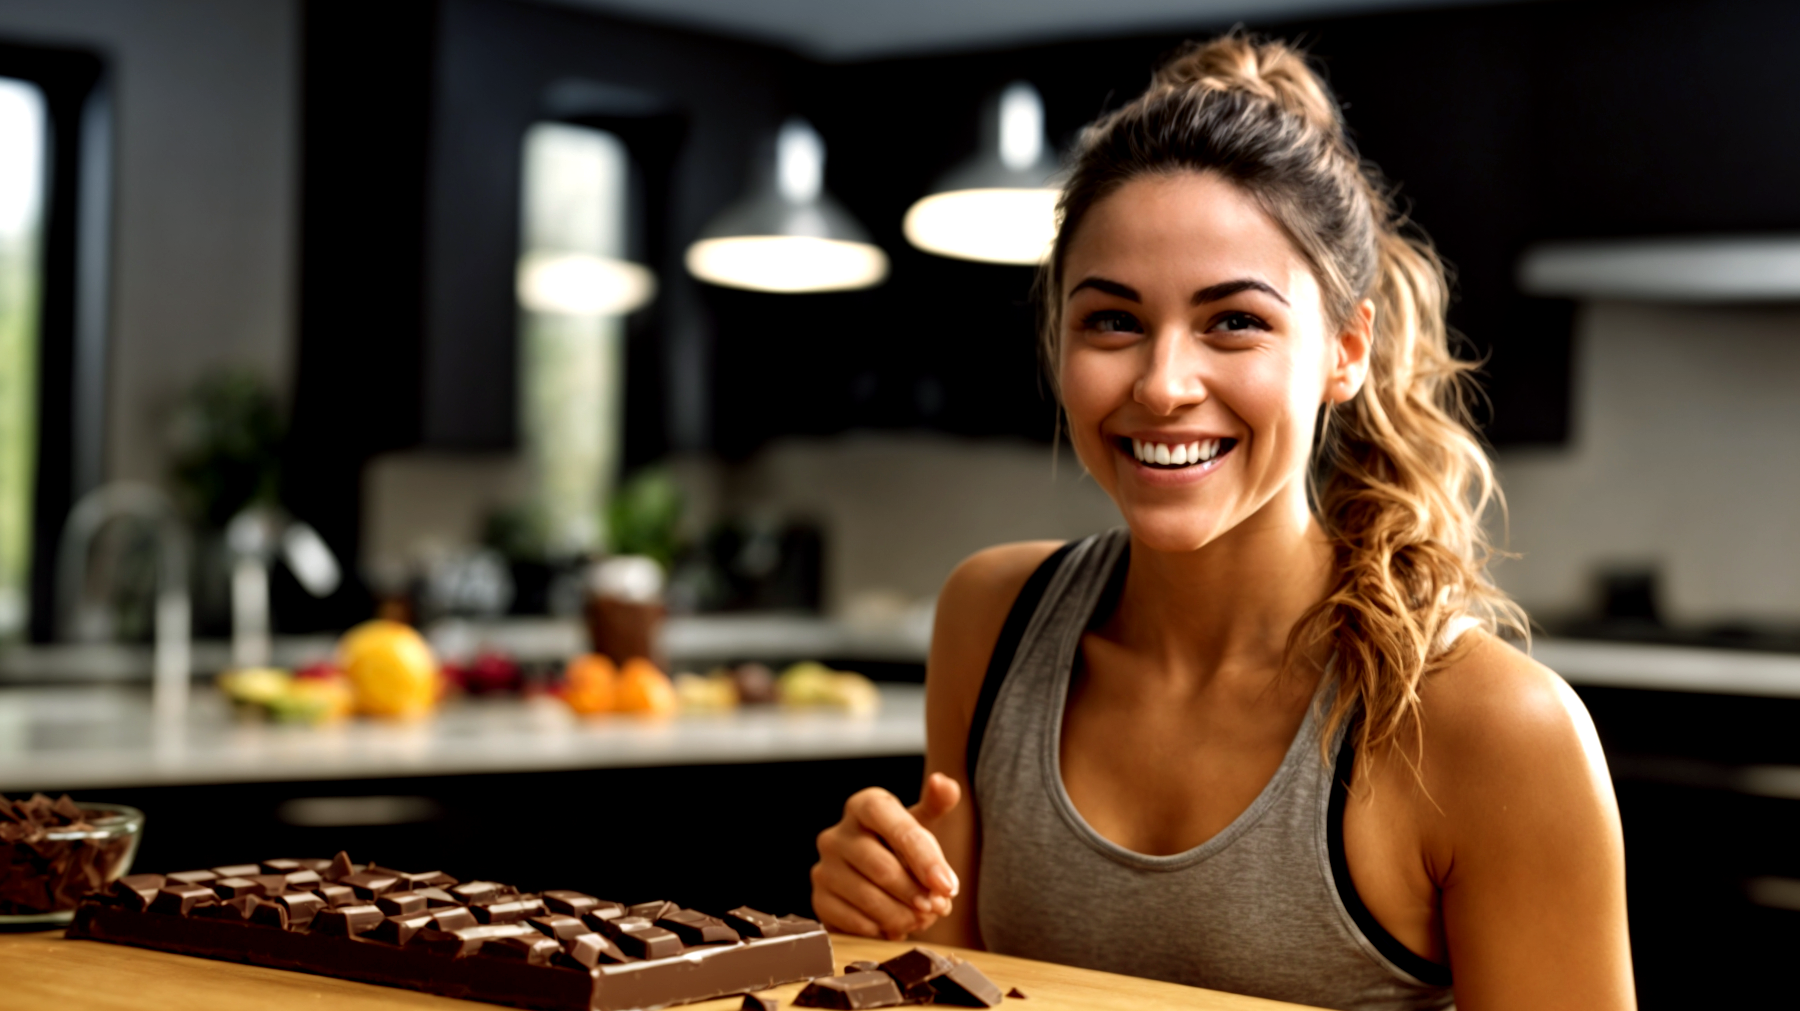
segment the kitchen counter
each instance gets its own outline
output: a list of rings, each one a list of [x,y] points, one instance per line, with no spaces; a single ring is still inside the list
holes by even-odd
[[[433,718],[413,725],[360,721],[319,728],[236,721],[222,696],[197,684],[187,721],[165,733],[153,729],[147,689],[107,685],[10,688],[0,692],[0,791],[370,778],[790,761],[922,754],[924,749],[923,688],[909,685],[882,685],[880,710],[866,715],[765,706],[744,707],[729,713],[685,715],[663,720],[616,716],[580,719],[554,698],[470,698],[448,705]]]
[[[1800,655],[1652,644],[1570,639],[1539,639],[1532,642],[1532,655],[1573,685],[1776,698],[1800,698]]]
[[[8,996],[22,1007],[53,1007],[70,1011],[229,1011],[257,1007],[329,1007],[337,1011],[389,1011],[404,1008],[474,1011],[489,1005],[333,978],[87,941],[65,941],[59,933],[0,936],[0,978],[7,980]],[[1039,1011],[1277,1011],[1302,1006],[1000,955],[942,947],[972,961],[1003,990],[1016,987],[1028,996],[1028,1002],[1004,1001]],[[833,936],[835,962],[840,965],[859,959],[881,961],[910,949],[911,943]],[[738,1011],[744,1000],[735,996],[680,1006],[691,1011]],[[768,990],[786,1008],[804,984],[794,983]]]

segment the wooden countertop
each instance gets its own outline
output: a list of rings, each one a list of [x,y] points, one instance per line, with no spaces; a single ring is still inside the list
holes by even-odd
[[[474,1011],[489,1005],[327,977],[89,941],[68,941],[58,932],[0,935],[0,980],[4,980],[8,1006],[83,1011],[229,1011],[263,1007],[330,1009],[334,1011],[392,1011],[403,1008]],[[1027,1001],[1005,1001],[1004,1011],[1274,1011],[1296,1005],[986,953],[962,951],[1004,990],[1015,987],[1027,995]],[[833,940],[839,965],[858,959],[885,960],[913,945],[837,935]],[[684,1011],[738,1011],[742,998],[729,997],[683,1006]],[[772,990],[786,1009],[803,984],[795,983]]]

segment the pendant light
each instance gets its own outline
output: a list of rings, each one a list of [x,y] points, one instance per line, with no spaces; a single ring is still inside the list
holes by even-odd
[[[1013,82],[991,101],[984,116],[982,151],[941,178],[933,192],[916,202],[907,212],[903,224],[905,236],[918,248],[943,256],[991,263],[1035,264],[1046,254],[1055,235],[1055,206],[1059,191],[1052,181],[1059,169],[1045,138],[1043,101],[1029,83]]]
[[[854,219],[822,190],[825,147],[818,133],[802,119],[790,118],[781,128],[776,141],[774,172],[755,181],[747,194],[715,217],[686,252],[685,262],[693,276],[713,284],[756,291],[792,293],[862,289],[882,283],[888,274],[888,258]]]

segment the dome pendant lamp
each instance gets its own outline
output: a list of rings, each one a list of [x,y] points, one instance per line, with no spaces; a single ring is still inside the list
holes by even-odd
[[[1035,265],[1047,252],[1055,234],[1055,206],[1059,191],[1052,181],[1059,168],[1045,139],[1043,102],[1037,91],[1027,82],[1013,82],[991,102],[984,117],[983,151],[942,177],[932,193],[916,202],[908,211],[903,222],[905,237],[920,249],[943,256],[990,263]]]
[[[861,226],[822,189],[825,150],[822,139],[806,121],[792,117],[782,127],[776,141],[774,173],[753,183],[749,193],[717,215],[685,253],[686,268],[696,277],[713,284],[756,291],[790,293],[853,290],[882,284],[888,274],[888,258]]]

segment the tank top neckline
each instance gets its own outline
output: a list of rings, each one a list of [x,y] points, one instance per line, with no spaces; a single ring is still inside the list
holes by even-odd
[[[1107,858],[1127,866],[1156,871],[1175,871],[1198,864],[1227,849],[1274,807],[1294,779],[1300,762],[1319,759],[1314,753],[1321,709],[1329,707],[1333,682],[1328,664],[1307,706],[1306,713],[1283,757],[1282,761],[1251,803],[1220,831],[1193,847],[1173,854],[1160,855],[1141,853],[1111,841],[1090,825],[1075,806],[1063,780],[1060,764],[1061,734],[1076,664],[1081,662],[1081,637],[1117,599],[1129,561],[1129,543],[1117,555],[1103,591],[1095,599],[1092,612],[1064,648],[1056,669],[1060,672],[1051,694],[1050,719],[1043,735],[1043,776],[1052,805],[1076,837]]]

